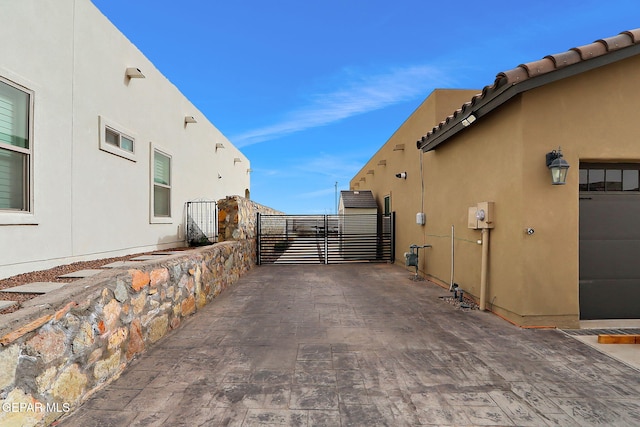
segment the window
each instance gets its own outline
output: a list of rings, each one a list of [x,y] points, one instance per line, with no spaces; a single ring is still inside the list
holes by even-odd
[[[0,211],[20,211],[27,212],[31,210],[30,204],[31,192],[31,177],[30,173],[32,160],[32,146],[30,138],[30,120],[32,96],[25,90],[21,89],[5,80],[0,79]]]
[[[122,127],[100,116],[99,121],[100,134],[99,143],[99,148],[102,150],[127,159],[132,161],[136,161],[135,154],[135,138],[130,131],[124,131]]]
[[[153,171],[153,217],[160,218],[169,218],[171,215],[171,157],[157,149],[153,149],[153,159],[152,163]]]
[[[579,190],[583,192],[640,192],[640,164],[580,164]]]
[[[384,215],[390,215],[391,211],[391,199],[390,195],[388,195],[384,197]]]

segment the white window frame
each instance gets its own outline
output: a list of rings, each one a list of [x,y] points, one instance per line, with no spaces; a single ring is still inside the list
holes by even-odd
[[[126,159],[135,162],[137,161],[136,154],[136,149],[137,143],[135,134],[114,122],[108,119],[103,116],[99,116],[99,149],[109,153]],[[107,142],[106,138],[107,130],[108,129],[113,133],[117,134],[119,139],[124,136],[125,137],[133,142],[133,151],[127,150],[113,144]]]
[[[150,147],[150,223],[155,224],[165,224],[173,222],[172,218],[173,212],[172,206],[173,192],[173,156],[166,150],[151,142]],[[169,189],[169,216],[156,216],[155,211],[155,193],[154,191],[156,184]],[[155,183],[155,154],[156,152],[169,158],[169,185],[164,185]]]
[[[27,156],[26,165],[27,170],[25,176],[23,195],[26,206],[25,209],[0,209],[0,224],[7,225],[16,225],[25,224],[29,225],[37,223],[34,216],[34,178],[33,167],[34,163],[33,134],[34,100],[34,91],[4,77],[0,76],[0,82],[6,85],[25,93],[29,98],[27,109],[28,109],[28,121],[27,130],[28,148],[24,148],[0,142],[0,147],[8,151],[23,154]]]

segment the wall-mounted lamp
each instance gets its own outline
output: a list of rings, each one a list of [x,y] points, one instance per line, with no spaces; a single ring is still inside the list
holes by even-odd
[[[475,122],[477,118],[476,117],[474,114],[471,114],[460,122],[466,127]]]
[[[145,78],[144,74],[143,74],[139,68],[133,67],[129,67],[127,68],[126,69],[126,76],[130,78]]]
[[[222,179],[222,177],[218,172],[218,179]]]
[[[402,173],[395,174],[396,178],[402,179],[406,179],[407,177],[407,172],[400,172]]]
[[[197,121],[195,117],[193,116],[185,116],[184,122],[186,123],[184,124],[193,123],[197,123]]]
[[[546,154],[546,164],[551,173],[552,183],[554,185],[564,185],[566,181],[568,170],[570,166],[566,160],[564,160],[562,152],[559,146],[558,150],[554,150]]]
[[[243,161],[239,158],[237,157],[235,158],[234,159],[234,164]]]

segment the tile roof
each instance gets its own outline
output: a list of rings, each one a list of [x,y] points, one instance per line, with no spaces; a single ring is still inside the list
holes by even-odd
[[[517,94],[542,85],[635,55],[640,54],[640,28],[619,33],[619,35],[598,40],[590,44],[573,48],[564,52],[546,56],[539,60],[519,65],[513,69],[499,73],[492,85],[487,86],[479,93],[417,141],[418,148],[427,151],[433,150],[436,146],[473,123],[478,118],[488,113]]]
[[[377,204],[371,190],[361,190],[359,191],[341,191],[341,199],[342,199],[344,208],[354,208],[377,209]]]

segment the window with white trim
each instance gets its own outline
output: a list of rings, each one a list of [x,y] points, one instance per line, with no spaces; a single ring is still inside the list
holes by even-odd
[[[136,161],[135,154],[136,143],[135,142],[135,136],[129,131],[124,130],[121,126],[114,123],[101,116],[99,118],[99,126],[100,130],[99,147],[102,150],[127,159],[132,161]]]
[[[153,170],[153,191],[152,193],[153,217],[158,218],[171,218],[171,156],[154,147],[152,164]]]
[[[32,209],[30,205],[32,185],[31,181],[32,147],[30,135],[30,123],[32,96],[29,92],[8,81],[0,78],[0,211],[19,211],[28,212]]]

